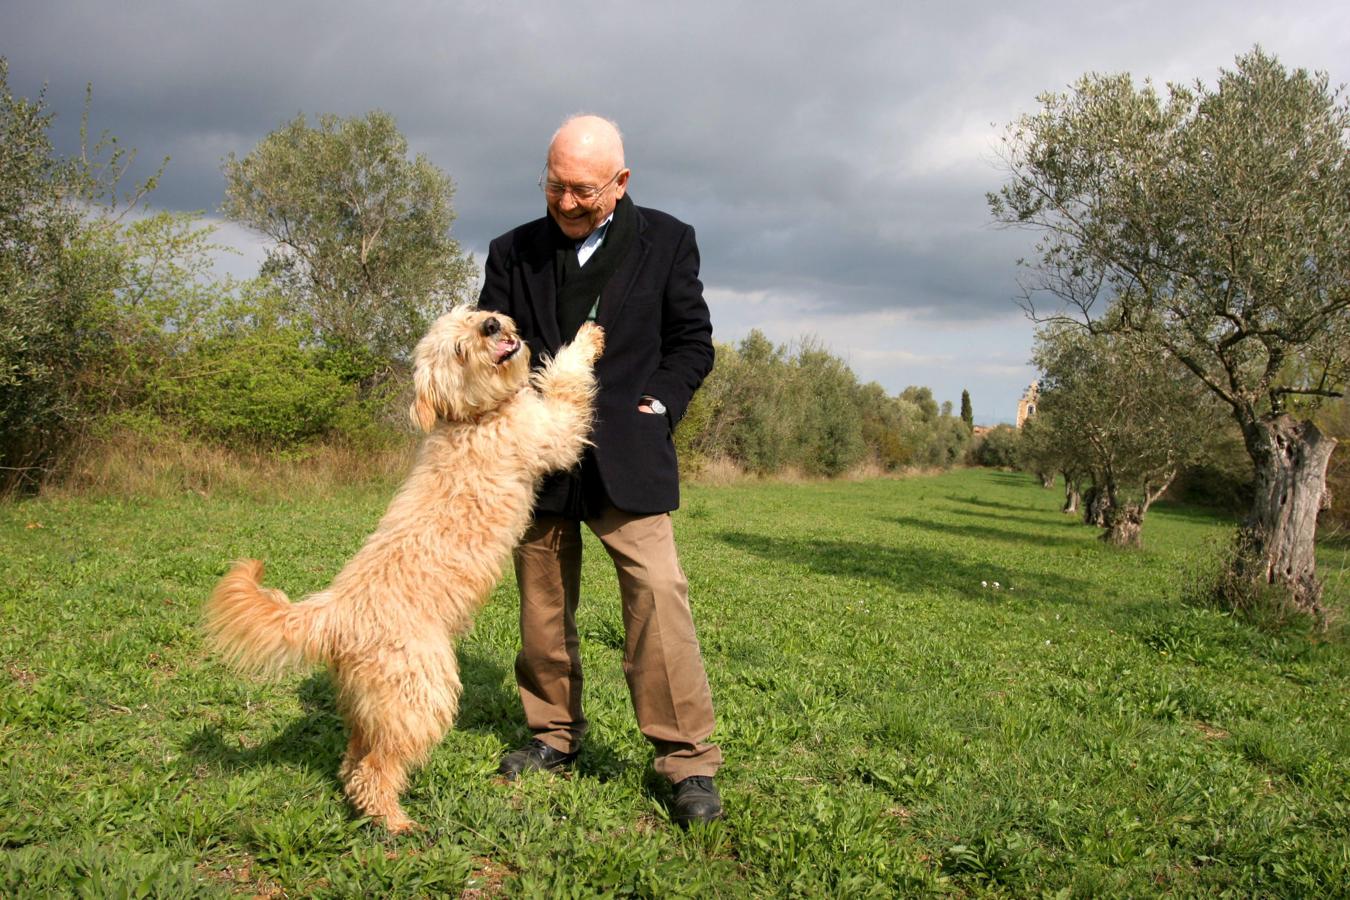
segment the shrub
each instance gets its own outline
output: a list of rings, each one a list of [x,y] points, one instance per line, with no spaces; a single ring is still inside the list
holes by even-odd
[[[855,375],[844,362],[813,343],[806,343],[799,352],[794,364],[795,399],[797,442],[801,448],[798,461],[809,474],[828,476],[840,475],[861,461],[866,454],[860,420],[859,389]]]
[[[39,481],[55,450],[66,443],[79,418],[86,391],[81,379],[85,365],[108,347],[106,336],[92,326],[92,312],[99,299],[114,288],[123,259],[105,220],[88,215],[115,190],[116,153],[100,167],[101,146],[68,161],[55,156],[48,132],[52,118],[41,95],[35,102],[13,96],[7,86],[7,63],[0,57],[0,489]]]
[[[1241,436],[1234,425],[1215,431],[1207,459],[1184,469],[1168,493],[1170,497],[1186,502],[1239,513],[1250,508],[1253,498],[1254,481],[1252,465],[1243,446]]]
[[[865,465],[884,472],[911,465],[947,468],[962,457],[971,432],[949,409],[943,413],[927,387],[911,387],[899,396],[889,396],[879,384],[859,385],[855,375],[844,362],[808,338],[793,351],[774,344],[755,330],[737,347],[718,345],[716,366],[691,405],[676,434],[677,447],[686,466],[697,471],[705,461],[729,460],[755,474],[779,474],[789,471],[831,478]]]
[[[1342,397],[1322,408],[1317,419],[1318,425],[1328,434],[1340,441],[1328,465],[1326,483],[1329,494],[1329,503],[1322,513],[1321,523],[1331,526],[1343,535],[1350,527],[1350,397]]]
[[[205,341],[181,364],[182,374],[165,380],[161,397],[168,413],[183,422],[190,433],[236,445],[288,446],[311,440],[335,430],[341,407],[356,404],[355,390],[336,373],[319,367],[315,352],[302,348],[300,332],[285,328],[227,334]]]
[[[974,449],[975,462],[980,466],[998,468],[1011,468],[1017,466],[1021,455],[1020,440],[1020,432],[1011,426],[1004,424],[995,427],[984,434]]]

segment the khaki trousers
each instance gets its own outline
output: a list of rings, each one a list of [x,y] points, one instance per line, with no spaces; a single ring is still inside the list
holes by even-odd
[[[674,782],[693,775],[714,775],[722,761],[720,748],[706,741],[715,726],[711,696],[689,605],[687,581],[678,561],[670,515],[635,516],[607,506],[601,515],[585,522],[608,552],[616,567],[621,595],[625,642],[623,667],[640,730],[654,746],[656,772]],[[582,544],[579,523],[557,516],[539,516],[516,549],[515,566],[521,597],[521,649],[514,668],[527,723],[536,737],[559,751],[572,752],[579,748],[588,724],[582,709],[582,671],[575,617],[580,591]]]

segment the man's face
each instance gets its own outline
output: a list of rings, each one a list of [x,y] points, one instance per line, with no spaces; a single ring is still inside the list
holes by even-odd
[[[562,139],[550,146],[544,177],[547,207],[550,215],[565,235],[574,240],[581,240],[597,228],[612,212],[625,191],[630,171],[611,155],[594,153],[594,148]],[[590,199],[579,199],[573,189],[586,193],[587,189],[601,189],[598,195]],[[549,190],[549,184],[566,186],[566,191]]]

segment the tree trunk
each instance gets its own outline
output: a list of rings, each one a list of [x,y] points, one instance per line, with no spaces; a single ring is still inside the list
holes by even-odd
[[[1065,473],[1065,486],[1064,490],[1065,496],[1062,512],[1066,514],[1073,514],[1077,512],[1080,498],[1076,483]]]
[[[1141,532],[1142,528],[1143,511],[1139,504],[1126,503],[1108,507],[1105,511],[1105,531],[1100,538],[1107,543],[1119,547],[1138,548],[1142,546]]]
[[[1324,611],[1321,604],[1322,586],[1316,576],[1314,548],[1317,516],[1326,494],[1326,469],[1337,441],[1321,432],[1311,421],[1300,422],[1286,414],[1264,416],[1244,427],[1244,439],[1255,466],[1255,494],[1252,512],[1242,526],[1237,573],[1256,582],[1285,588],[1294,607],[1321,617]]]
[[[1037,472],[1042,488],[1049,489],[1054,486],[1055,475],[1053,471],[1045,472],[1046,471]]]
[[[1092,484],[1083,494],[1083,520],[1085,524],[1101,527],[1105,527],[1107,523],[1107,516],[1111,505],[1107,490],[1096,484]]]

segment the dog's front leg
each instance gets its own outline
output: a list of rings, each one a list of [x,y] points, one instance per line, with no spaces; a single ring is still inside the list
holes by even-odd
[[[538,452],[533,461],[539,474],[571,467],[579,460],[590,430],[597,384],[594,374],[594,365],[604,349],[603,329],[588,321],[582,325],[573,341],[561,349],[556,356],[534,375],[534,385],[540,396],[542,412],[535,437]]]

